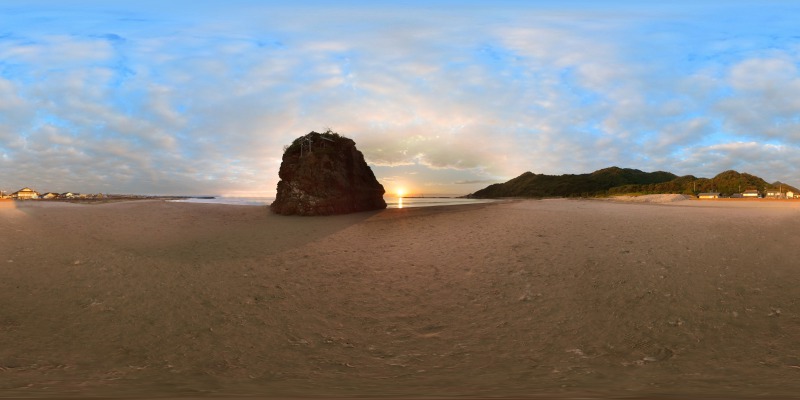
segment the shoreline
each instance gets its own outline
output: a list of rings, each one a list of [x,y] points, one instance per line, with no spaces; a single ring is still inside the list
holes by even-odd
[[[765,204],[776,203],[800,204],[800,199],[752,198],[732,198],[700,199],[692,196],[668,194],[657,194],[653,195],[621,195],[606,197],[566,197],[530,198],[520,197],[486,198],[449,197],[439,196],[433,197],[411,196],[404,196],[403,199],[422,200],[464,200],[468,202],[473,200],[476,204],[515,201],[570,200],[597,201],[607,201],[627,203],[651,203],[655,204],[678,203],[685,201],[715,203],[713,202],[748,203],[752,202]],[[266,203],[231,203],[210,201],[206,202],[202,200],[217,200],[225,198],[218,196],[213,197],[207,196],[119,196],[108,198],[66,199],[28,199],[24,200],[10,199],[0,199],[0,204],[8,207],[18,203],[64,203],[96,205],[120,202],[141,201],[160,201],[205,204],[248,206],[270,206]],[[439,207],[439,205],[434,203],[430,205],[420,205],[404,206],[404,208]],[[452,204],[445,204],[442,206],[457,206],[462,204],[457,202]],[[244,198],[234,197],[233,199],[265,199],[263,198]],[[395,196],[388,199],[400,199]],[[387,209],[393,209],[398,207],[387,207]]]

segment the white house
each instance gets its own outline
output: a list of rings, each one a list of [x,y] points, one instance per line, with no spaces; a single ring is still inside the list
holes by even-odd
[[[754,189],[748,189],[750,190],[745,190],[745,192],[741,195],[745,198],[757,198],[759,197],[759,193],[758,190]]]
[[[39,193],[32,189],[26,187],[16,192],[12,193],[11,197],[17,199],[21,200],[32,199],[39,199]]]

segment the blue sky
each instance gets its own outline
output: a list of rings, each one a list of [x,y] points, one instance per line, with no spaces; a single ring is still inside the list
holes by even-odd
[[[274,194],[283,146],[305,133],[329,128],[353,139],[389,192],[402,185],[417,193],[465,194],[528,172],[555,174],[589,172],[612,165],[709,177],[729,168],[800,185],[800,30],[800,5],[791,1],[679,1],[659,6],[630,1],[443,1],[363,2],[179,1],[84,1],[6,0],[0,2],[0,189],[11,191],[27,185],[41,191],[177,194]]]

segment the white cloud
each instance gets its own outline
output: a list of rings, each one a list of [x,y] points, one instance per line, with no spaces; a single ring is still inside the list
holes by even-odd
[[[415,179],[438,185],[515,177],[526,170],[548,173],[581,173],[612,165],[697,174],[715,166],[771,166],[785,172],[793,168],[746,159],[735,149],[713,147],[719,144],[769,140],[790,149],[778,151],[761,146],[751,150],[789,161],[800,137],[798,52],[788,49],[736,55],[732,44],[723,45],[725,58],[708,57],[701,62],[677,61],[697,38],[646,28],[656,17],[621,11],[540,10],[506,5],[499,8],[474,6],[457,13],[435,7],[427,13],[390,8],[330,9],[267,7],[255,4],[246,11],[216,9],[215,19],[208,18],[209,8],[193,10],[180,19],[144,6],[134,7],[144,22],[115,26],[102,21],[108,14],[93,15],[82,29],[52,26],[44,33],[18,26],[13,34],[0,38],[0,56],[7,66],[0,78],[0,150],[4,158],[25,166],[27,173],[14,172],[15,183],[45,175],[69,190],[113,189],[151,192],[177,190],[188,192],[274,190],[282,146],[308,131],[330,128],[352,138],[384,178],[402,179],[395,171],[414,167]],[[649,48],[648,40],[669,48]],[[699,48],[723,47],[717,41]]]
[[[731,67],[727,77],[727,82],[730,87],[731,93],[717,103],[715,108],[724,122],[724,128],[730,132],[744,136],[786,140],[791,143],[800,143],[800,101],[796,94],[800,89],[800,72],[797,67],[800,57],[791,58],[787,52],[770,58],[756,58],[746,59]]]
[[[676,165],[677,169],[685,173],[689,173],[704,177],[712,177],[723,171],[732,169],[753,174],[761,177],[769,182],[779,180],[783,182],[793,184],[800,170],[800,146],[782,145],[749,141],[751,142],[726,142],[705,146],[699,146],[691,149]]]
[[[5,147],[17,140],[20,130],[29,123],[35,114],[35,109],[25,102],[25,100],[19,96],[19,89],[14,83],[4,78],[0,77],[0,152]]]
[[[730,81],[732,88],[745,91],[765,92],[778,91],[782,90],[782,86],[787,83],[792,83],[798,79],[798,70],[795,62],[787,57],[781,57],[777,58],[769,58],[747,59],[733,66],[730,71]]]
[[[112,53],[111,45],[106,40],[89,38],[77,41],[72,37],[67,35],[43,36],[37,36],[23,40],[6,39],[0,42],[0,57],[8,62],[16,62],[28,64],[35,64],[54,69],[77,68],[97,62],[102,62],[108,59]]]

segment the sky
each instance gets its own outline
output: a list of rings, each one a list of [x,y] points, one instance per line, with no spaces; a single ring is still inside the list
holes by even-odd
[[[305,133],[330,129],[353,139],[388,193],[403,187],[410,194],[466,194],[524,173],[577,174],[614,166],[710,178],[729,168],[796,185],[800,183],[800,7],[799,1],[674,1],[665,3],[632,1],[355,1],[159,0],[1,0],[0,5],[0,190],[14,191],[25,186],[55,192],[274,196],[283,147]]]

